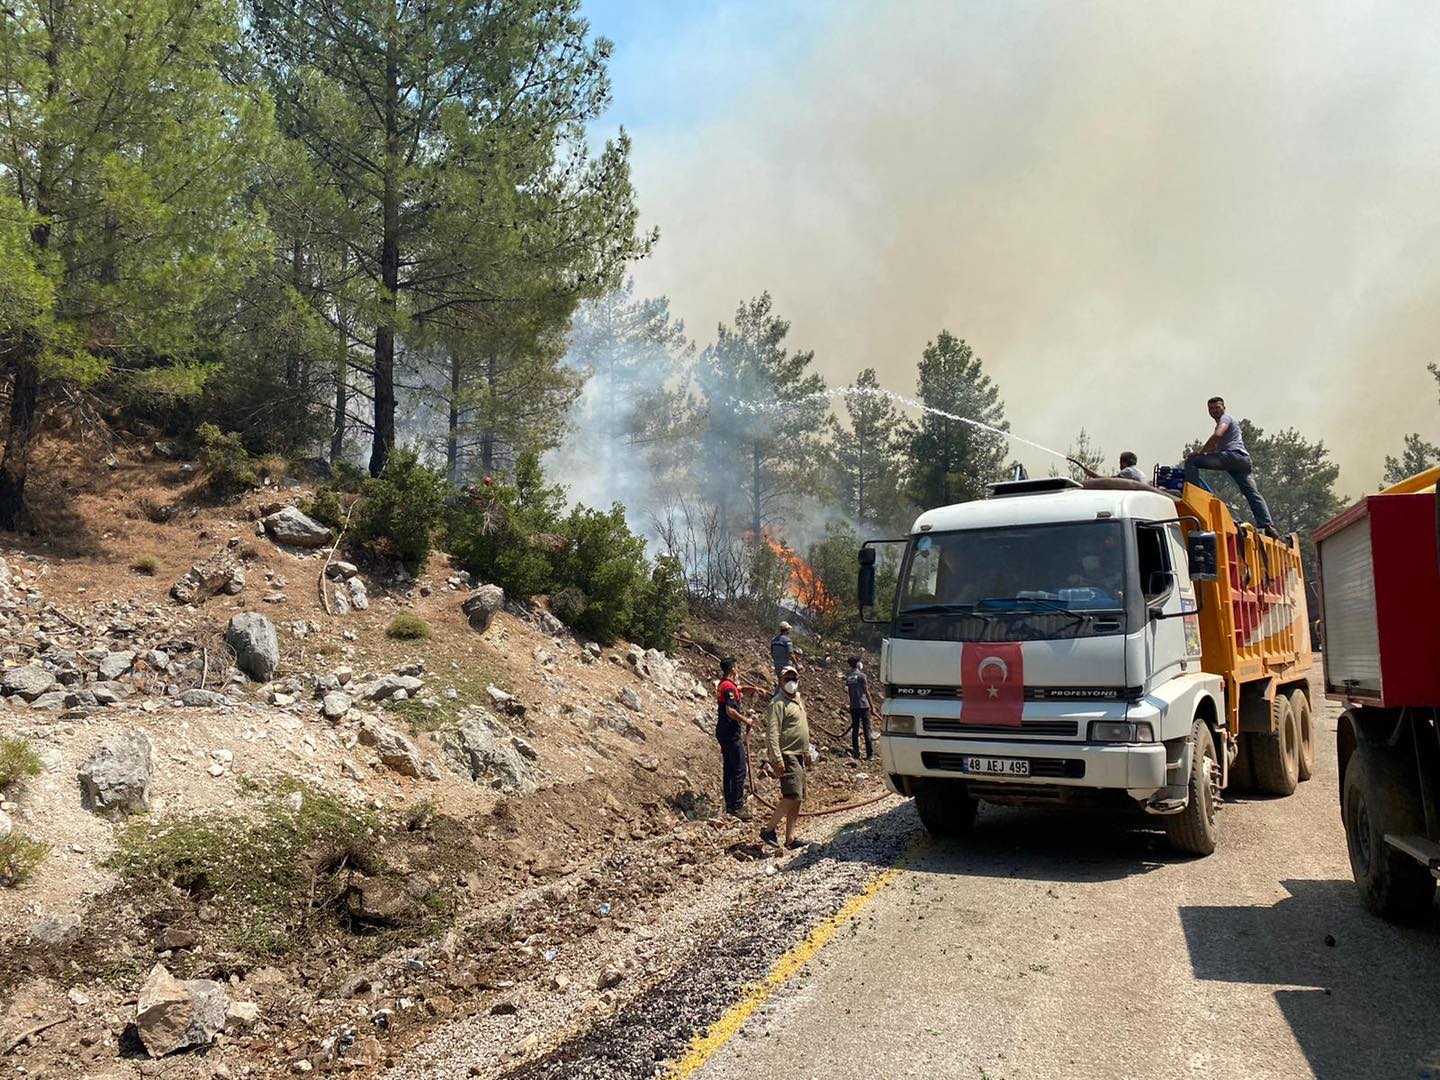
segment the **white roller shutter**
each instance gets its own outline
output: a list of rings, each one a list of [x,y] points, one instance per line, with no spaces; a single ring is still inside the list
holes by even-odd
[[[1327,681],[1335,691],[1350,687],[1377,693],[1381,690],[1381,671],[1369,517],[1361,518],[1323,541],[1321,547],[1324,629]]]

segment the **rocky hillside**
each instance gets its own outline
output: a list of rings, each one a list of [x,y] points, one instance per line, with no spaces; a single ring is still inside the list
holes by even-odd
[[[29,1076],[230,1076],[378,1068],[427,1029],[459,1015],[505,1010],[516,986],[544,987],[600,1010],[618,1008],[646,962],[615,942],[617,918],[630,927],[686,880],[755,855],[752,827],[719,817],[718,755],[711,734],[714,653],[734,650],[757,678],[764,676],[764,632],[724,621],[694,622],[682,657],[574,639],[537,599],[506,597],[435,558],[419,576],[354,558],[297,508],[308,492],[291,482],[215,506],[191,466],[162,445],[99,476],[76,468],[63,504],[36,535],[4,551],[0,572],[0,787],[0,1068]],[[843,700],[835,659],[815,655],[807,666],[813,715],[838,731]],[[874,778],[837,759],[821,768],[814,802],[840,804],[878,791]]]

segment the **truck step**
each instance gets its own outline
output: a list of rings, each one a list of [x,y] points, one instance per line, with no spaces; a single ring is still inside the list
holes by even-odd
[[[1404,835],[1386,834],[1385,839],[1386,844],[1410,856],[1431,870],[1440,870],[1440,844],[1418,835]]]

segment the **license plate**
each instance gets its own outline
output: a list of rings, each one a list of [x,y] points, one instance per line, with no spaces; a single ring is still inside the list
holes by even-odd
[[[963,772],[978,774],[1021,776],[1030,776],[1030,764],[1028,760],[1021,759],[976,757],[967,757],[963,759]]]

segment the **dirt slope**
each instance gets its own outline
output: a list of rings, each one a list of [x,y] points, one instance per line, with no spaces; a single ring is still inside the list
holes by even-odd
[[[555,984],[554,953],[571,955],[581,1007],[603,1013],[620,1007],[645,965],[622,945],[681,883],[751,858],[754,827],[713,816],[721,801],[711,699],[716,651],[735,653],[756,680],[764,676],[767,628],[695,618],[677,664],[624,645],[586,648],[535,605],[509,604],[480,635],[460,611],[469,590],[438,555],[415,581],[386,566],[360,565],[369,610],[327,615],[317,585],[329,551],[282,548],[256,532],[261,512],[304,499],[305,489],[286,485],[221,504],[207,498],[189,464],[147,450],[94,465],[66,444],[49,452],[75,458],[41,498],[37,532],[2,551],[12,584],[0,600],[0,653],[8,670],[38,664],[58,671],[67,701],[42,711],[11,695],[0,706],[0,737],[27,739],[44,768],[3,793],[17,833],[50,845],[33,879],[0,891],[0,1036],[0,1075],[214,1076],[377,1068],[445,1018],[503,1008],[518,987]],[[365,818],[366,837],[344,849],[295,852],[309,884],[277,936],[246,935],[212,875],[187,869],[163,882],[122,874],[113,861],[127,835],[131,852],[174,839],[177,822],[221,823],[231,838],[273,820],[295,835],[329,799]],[[233,1002],[258,1004],[258,1018],[239,1017],[208,1047],[152,1061],[135,1039],[136,995],[157,960],[179,978],[217,980]],[[140,731],[154,747],[149,810],[114,822],[83,808],[77,774],[108,735]],[[257,610],[274,621],[280,644],[279,670],[264,686],[235,672],[220,637],[230,615]],[[819,728],[842,731],[843,661],[802,640],[811,710]],[[244,568],[244,591],[182,606],[168,596],[171,585],[194,564],[227,551]],[[452,745],[458,725],[479,719],[521,773],[461,770]],[[813,803],[835,805],[878,793],[877,778],[835,754],[820,767]],[[399,670],[423,684],[404,700],[367,701],[355,690]],[[433,630],[428,641],[392,641],[384,628],[401,611],[421,617]],[[342,718],[326,719],[319,701],[328,688],[356,697]],[[102,678],[105,666],[132,652],[134,665],[114,679]],[[383,730],[400,735],[418,770],[381,738]],[[178,704],[200,687],[225,696],[201,705]],[[398,896],[390,911],[370,893]]]

